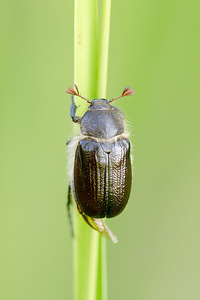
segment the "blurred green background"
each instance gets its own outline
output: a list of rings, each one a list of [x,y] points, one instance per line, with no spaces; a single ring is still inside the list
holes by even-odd
[[[117,97],[127,85],[135,89],[135,95],[115,103],[124,111],[131,126],[134,158],[134,175],[132,195],[124,214],[108,222],[113,231],[118,235],[119,243],[115,245],[108,241],[108,277],[109,299],[166,300],[177,300],[200,299],[200,188],[199,180],[200,158],[199,121],[200,69],[199,59],[200,49],[199,34],[200,22],[198,1],[183,2],[179,0],[125,1],[113,1],[111,17],[111,37],[108,76],[108,98]],[[65,203],[67,186],[66,165],[66,149],[65,142],[71,137],[71,123],[69,115],[70,97],[65,94],[66,87],[73,85],[73,1],[47,1],[1,0],[0,10],[1,38],[0,166],[0,300],[56,300],[72,299],[72,242],[68,226]]]

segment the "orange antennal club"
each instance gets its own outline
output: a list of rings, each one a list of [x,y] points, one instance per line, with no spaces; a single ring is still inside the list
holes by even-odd
[[[108,102],[110,103],[116,100],[125,96],[132,95],[134,94],[134,90],[129,88],[130,87],[126,87],[123,91],[122,94],[118,97],[112,99]]]
[[[77,96],[85,100],[89,103],[93,103],[91,101],[85,98],[79,94],[79,92],[78,88],[76,84],[74,84],[74,87],[76,88],[71,88],[70,86],[66,92],[67,93],[72,95]]]

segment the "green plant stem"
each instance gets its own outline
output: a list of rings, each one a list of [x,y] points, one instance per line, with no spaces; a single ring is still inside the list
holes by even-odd
[[[99,62],[98,81],[97,89],[98,93],[98,97],[102,98],[106,98],[107,78],[108,61],[109,45],[110,22],[111,6],[111,0],[103,0],[102,2],[101,17],[101,29],[100,33],[99,54],[99,59],[98,64]]]
[[[78,87],[81,95],[90,100],[99,97],[106,97],[107,66],[108,58],[109,31],[110,15],[110,6],[111,0],[102,0],[101,29],[99,35],[98,12],[97,0],[75,0],[75,20],[74,39],[75,43],[74,47],[75,51],[74,60],[74,82]],[[75,208],[74,217],[74,229],[75,233],[74,244],[74,300],[107,300],[106,248],[106,239],[101,237],[99,233],[89,227],[80,215]],[[88,104],[85,100],[75,98],[76,104],[80,106],[77,111],[77,115],[81,115],[87,110]],[[74,128],[75,132],[79,129],[75,123]]]
[[[81,94],[85,97],[91,99],[97,97],[98,66],[98,15],[97,0],[75,0],[75,26],[74,30],[75,42],[74,48],[75,52],[74,63],[74,72],[75,82],[79,88]],[[86,109],[88,105],[81,100],[80,105]],[[76,98],[77,102],[80,101]]]
[[[101,17],[101,23],[100,40],[99,45],[98,76],[97,87],[98,97],[102,98],[106,98],[107,78],[108,61],[109,45],[110,22],[111,6],[111,0],[102,0]],[[107,277],[106,244],[106,239],[99,236],[99,259],[98,270],[97,287],[96,300],[107,300]]]

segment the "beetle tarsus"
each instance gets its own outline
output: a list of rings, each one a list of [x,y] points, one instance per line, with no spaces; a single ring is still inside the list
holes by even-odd
[[[71,98],[72,102],[70,109],[70,115],[72,119],[73,122],[76,123],[80,123],[81,119],[81,117],[76,116],[76,111],[78,107],[76,106],[74,101],[74,97],[72,94]]]
[[[72,139],[68,141],[66,143],[67,147],[68,146],[72,140]]]
[[[70,227],[70,229],[72,237],[74,237],[74,231],[72,219],[71,212],[70,207],[71,209],[71,205],[73,201],[72,200],[72,195],[71,186],[69,183],[68,189],[68,193],[67,200],[68,198],[67,205],[67,209],[68,219]]]

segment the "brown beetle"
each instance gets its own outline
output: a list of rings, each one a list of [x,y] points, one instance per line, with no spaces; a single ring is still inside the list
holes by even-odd
[[[133,89],[125,88],[122,95],[109,101],[105,99],[94,99],[90,101],[81,96],[75,84],[75,89],[69,88],[67,93],[72,94],[72,104],[70,110],[70,115],[73,122],[80,124],[81,135],[68,142],[69,145],[74,145],[75,151],[72,177],[68,192],[68,211],[70,216],[69,209],[72,197],[71,194],[72,192],[76,202],[78,210],[88,224],[102,234],[107,236],[116,243],[116,238],[101,219],[105,217],[110,218],[114,217],[121,213],[125,207],[129,198],[131,188],[132,174],[130,148],[130,142],[127,137],[127,133],[124,127],[124,115],[122,111],[111,104],[115,100],[125,96],[134,94]],[[76,112],[77,108],[74,102],[74,95],[79,96],[91,104],[82,118],[76,116]]]

